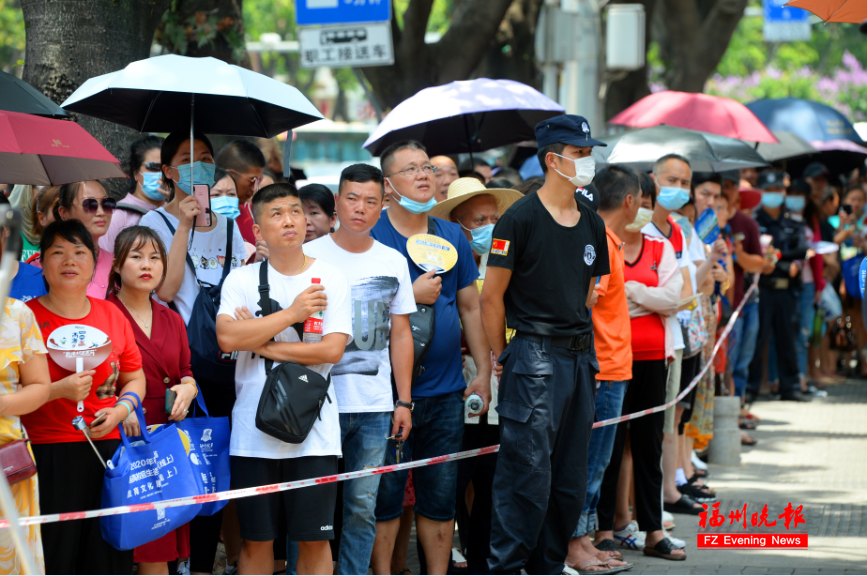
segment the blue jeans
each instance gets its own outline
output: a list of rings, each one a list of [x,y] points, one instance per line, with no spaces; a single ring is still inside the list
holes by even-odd
[[[732,330],[734,344],[728,352],[733,369],[733,377],[735,385],[735,394],[742,398],[745,393],[749,370],[749,366],[753,357],[759,329],[759,306],[757,302],[745,305]]]
[[[401,462],[425,459],[457,452],[461,450],[464,428],[464,411],[463,392],[455,392],[434,397],[414,399],[415,405],[412,415],[413,426],[408,439],[404,444]],[[414,469],[413,482],[416,493],[415,514],[436,522],[447,522],[455,517],[455,499],[457,480],[458,461],[448,461],[443,463]],[[403,512],[404,494],[409,470],[402,470],[382,475],[375,508],[376,522],[386,522],[399,518]],[[389,439],[386,454],[386,465],[396,464],[395,441]]]
[[[340,540],[338,562],[339,574],[366,574],[369,566],[376,530],[374,511],[381,475],[367,476],[343,482],[343,522]],[[391,432],[391,412],[372,412],[368,413],[339,413],[345,473],[383,465],[386,449],[386,438]],[[298,555],[296,542],[289,542],[287,548],[287,574],[294,574]]]
[[[596,508],[599,501],[601,486],[604,474],[611,458],[617,428],[616,424],[593,429],[590,437],[588,457],[588,479],[587,490],[582,513],[577,527],[572,538],[577,538],[585,535],[596,528]],[[621,412],[628,381],[602,381],[596,393],[595,401],[596,421],[619,417]]]

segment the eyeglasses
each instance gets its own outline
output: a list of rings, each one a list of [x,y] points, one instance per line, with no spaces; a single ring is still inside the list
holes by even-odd
[[[143,165],[145,169],[146,170],[152,172],[160,172],[161,170],[161,164],[158,162],[145,162]]]
[[[255,187],[262,183],[263,177],[249,176],[242,174],[237,171],[232,169],[228,169],[228,172],[232,172],[240,178],[248,180],[251,186]]]
[[[81,206],[86,214],[94,214],[98,211],[98,207],[102,204],[103,211],[107,214],[111,214],[118,204],[115,199],[108,197],[99,199],[91,198],[82,199]]]
[[[416,166],[411,166],[403,170],[401,170],[391,174],[392,176],[396,174],[400,174],[408,176],[414,177],[420,172],[418,171],[423,171],[427,176],[432,176],[437,174],[437,168],[434,166],[429,164],[420,167]]]

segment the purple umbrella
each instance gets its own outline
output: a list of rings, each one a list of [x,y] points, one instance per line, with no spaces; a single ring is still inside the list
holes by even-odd
[[[529,86],[514,81],[482,79],[461,81],[422,90],[393,109],[363,145],[373,156],[379,156],[384,149],[395,142],[412,139],[422,142],[430,155],[472,153],[529,140],[535,140],[534,128],[537,123],[565,112],[563,107]]]

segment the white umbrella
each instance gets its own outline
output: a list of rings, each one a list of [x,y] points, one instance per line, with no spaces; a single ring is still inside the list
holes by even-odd
[[[324,118],[314,105],[295,88],[258,73],[210,57],[196,58],[174,55],[165,55],[131,63],[122,70],[89,79],[61,105],[64,109],[106,120],[144,132],[170,132],[189,125],[191,134],[191,159],[193,127],[206,134],[262,137],[266,138]]]

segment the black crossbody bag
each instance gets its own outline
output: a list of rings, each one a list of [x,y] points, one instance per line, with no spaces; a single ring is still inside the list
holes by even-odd
[[[284,442],[295,444],[303,443],[314,425],[317,418],[321,420],[321,410],[325,401],[332,402],[328,393],[331,380],[329,375],[327,379],[311,369],[293,362],[284,362],[275,367],[273,360],[265,358],[266,379],[256,412],[255,424],[258,429],[266,434]],[[263,317],[281,310],[280,304],[270,298],[270,288],[268,280],[268,260],[261,263],[259,277],[260,313]],[[295,325],[296,332],[299,325]]]

